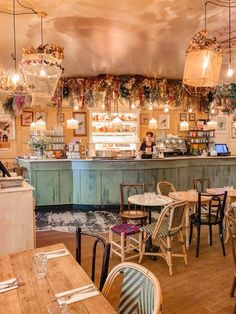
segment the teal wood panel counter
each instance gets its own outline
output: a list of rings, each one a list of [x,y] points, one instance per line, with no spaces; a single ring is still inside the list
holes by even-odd
[[[29,182],[35,189],[36,206],[57,205],[95,205],[100,206],[115,205],[119,205],[120,201],[119,188],[120,183],[146,183],[149,191],[156,191],[156,185],[158,181],[166,180],[172,182],[178,190],[187,190],[192,188],[192,184],[193,178],[209,177],[211,182],[211,187],[236,186],[236,157],[232,156],[225,157],[171,157],[162,159],[144,160],[64,160],[37,160],[17,159],[19,166],[27,168],[27,175]]]

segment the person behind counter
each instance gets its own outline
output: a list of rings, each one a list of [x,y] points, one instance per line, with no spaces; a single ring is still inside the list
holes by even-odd
[[[153,152],[153,146],[155,146],[156,145],[154,141],[153,140],[153,133],[149,131],[146,134],[146,140],[142,143],[140,147],[140,151],[144,152],[149,153]]]

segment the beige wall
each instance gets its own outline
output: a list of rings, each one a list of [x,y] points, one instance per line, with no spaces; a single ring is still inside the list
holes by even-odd
[[[21,116],[16,116],[16,140],[10,142],[10,149],[0,149],[0,160],[6,160],[10,161],[15,159],[16,156],[23,155],[30,153],[30,149],[29,149],[27,144],[29,139],[30,133],[30,128],[27,126],[21,126]],[[170,129],[166,130],[161,130],[162,133],[168,133],[177,134],[180,136],[186,136],[186,132],[179,132],[180,113],[184,113],[182,111],[176,110],[168,113],[170,116]],[[73,130],[66,129],[66,120],[72,118],[72,108],[65,102],[62,107],[62,113],[64,113],[64,121],[60,124],[64,129],[64,133],[65,137],[64,139],[65,143],[69,143],[72,138],[79,138],[73,136]],[[57,112],[55,108],[46,106],[34,107],[34,112],[38,111],[42,111],[46,112],[47,121],[47,129],[53,129],[57,124]],[[147,110],[142,110],[140,114],[148,114],[149,120],[153,115],[156,119],[159,114],[164,112],[160,110],[149,111]],[[140,141],[145,138],[146,131],[148,130],[148,125],[140,125]],[[202,118],[206,118],[206,114],[201,112],[195,112],[195,116],[196,120]],[[88,145],[89,140],[89,136],[81,137],[80,138],[83,144]],[[190,128],[195,127],[195,122],[190,122]],[[88,120],[89,116],[87,113],[87,127],[89,131],[89,122]],[[87,110],[80,110],[84,112]],[[187,122],[188,120],[188,113],[187,115]],[[157,131],[157,133],[161,131]]]

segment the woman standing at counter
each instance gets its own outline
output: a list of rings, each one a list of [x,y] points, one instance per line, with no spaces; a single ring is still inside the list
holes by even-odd
[[[140,151],[148,153],[151,153],[153,150],[153,146],[155,146],[155,142],[153,142],[153,133],[149,131],[146,134],[146,140],[142,143],[140,147]]]

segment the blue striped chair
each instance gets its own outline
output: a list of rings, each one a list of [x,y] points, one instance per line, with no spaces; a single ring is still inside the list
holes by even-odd
[[[184,258],[185,263],[187,266],[187,255],[184,241],[182,231],[185,216],[186,208],[188,202],[175,202],[165,207],[162,211],[157,222],[143,226],[140,230],[144,232],[142,248],[139,262],[141,263],[142,259],[144,255],[158,256],[163,257],[166,261],[169,267],[169,274],[172,275],[173,274],[172,267],[172,257],[180,257]],[[145,252],[145,242],[151,237],[153,241],[157,241],[160,248],[159,252]],[[172,242],[175,243],[170,239],[175,235],[177,235],[182,247],[182,254],[172,253]]]
[[[161,313],[162,301],[161,287],[158,280],[154,274],[144,267],[138,264],[129,262],[125,262],[118,265],[112,269],[108,276],[102,291],[102,294],[109,300],[110,291],[117,276],[123,275],[123,280],[121,290],[121,294],[120,298],[119,303],[118,313],[123,314],[129,314],[133,313],[138,314],[156,314]]]

